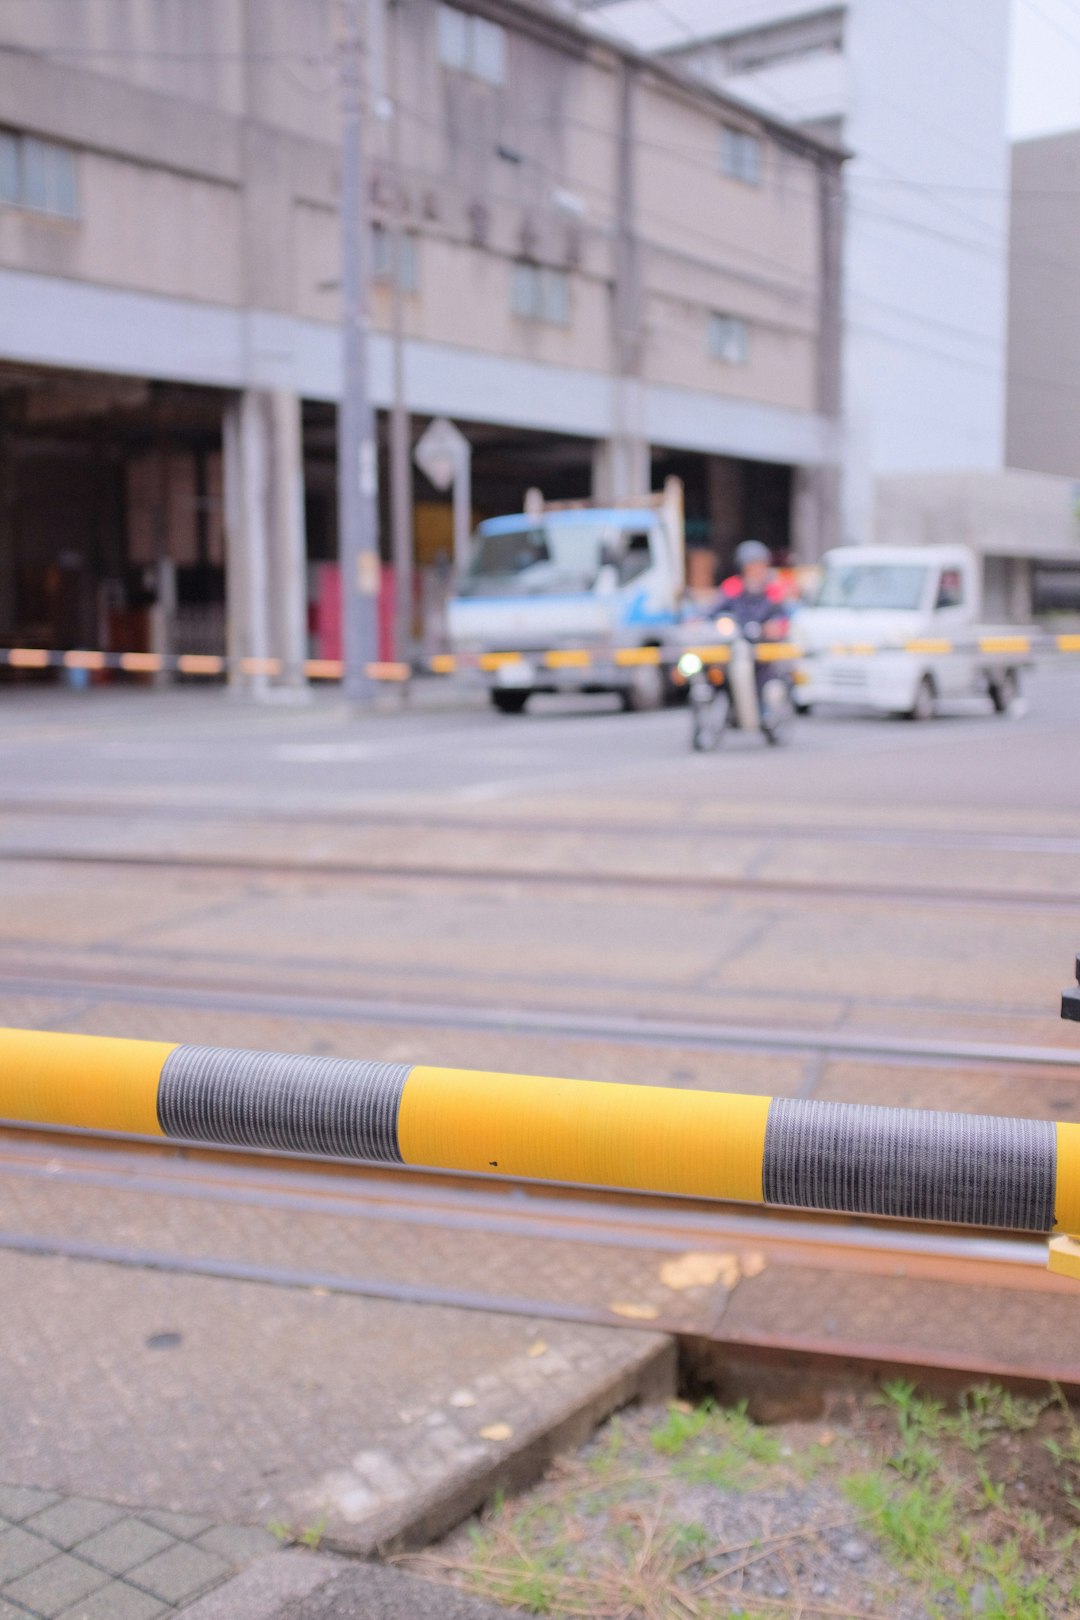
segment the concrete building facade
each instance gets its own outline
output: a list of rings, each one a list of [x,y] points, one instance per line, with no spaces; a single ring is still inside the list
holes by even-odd
[[[1007,459],[1011,466],[1067,477],[1080,482],[1080,129],[1015,143],[1012,153],[1012,236],[1010,258],[1007,419]]]
[[[0,638],[58,645],[133,645],[168,634],[176,650],[214,650],[227,635],[230,651],[298,659],[305,648],[313,576],[336,556],[334,407],[340,391],[337,5],[330,0],[81,0],[78,5],[5,6],[0,17]],[[390,223],[400,225],[404,395],[414,439],[434,414],[451,416],[472,440],[477,514],[517,507],[528,483],[567,495],[623,494],[674,469],[687,477],[692,522],[723,549],[752,527],[811,556],[831,538],[837,452],[839,155],[831,146],[519,0],[471,0],[468,9],[421,0],[371,6],[368,57],[374,402],[384,413],[392,393]],[[420,566],[440,567],[449,537],[449,510],[415,474],[416,544]],[[734,174],[723,153],[739,143],[754,171]]]
[[[945,7],[900,0],[664,0],[576,0],[581,13],[606,36],[620,37],[769,113],[840,141],[852,153],[844,171],[843,356],[843,539],[862,542],[875,536],[875,482],[880,476],[949,470],[992,471],[1003,466],[1004,447],[1008,169],[1005,112],[1008,0],[953,0]]]

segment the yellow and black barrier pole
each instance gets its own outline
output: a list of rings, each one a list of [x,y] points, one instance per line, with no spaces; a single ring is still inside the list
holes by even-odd
[[[314,682],[340,682],[346,669],[341,659],[315,658],[291,665],[278,658],[233,658],[218,654],[172,654],[85,649],[61,650],[36,647],[0,647],[0,666],[22,671],[80,670],[92,675],[110,672],[131,675],[171,673],[189,678],[220,679],[231,672],[271,678],[299,676]],[[728,642],[709,642],[700,646],[590,646],[527,651],[512,650],[471,653],[442,653],[410,663],[398,660],[377,660],[363,664],[364,678],[377,683],[403,685],[415,677],[493,674],[501,668],[528,661],[543,670],[597,667],[673,666],[685,652],[695,652],[708,664],[724,664],[731,658]],[[889,645],[842,643],[822,648],[808,648],[793,642],[756,644],[755,657],[759,662],[787,662],[844,656],[854,658],[905,653],[940,656],[963,654],[1026,660],[1080,654],[1080,634],[1033,633],[974,637],[963,640],[915,639]]]
[[[685,1090],[8,1029],[0,1031],[0,1119],[396,1164],[834,1212],[1044,1233],[1080,1234],[1080,1124]],[[1056,1239],[1050,1264],[1080,1278],[1080,1243]]]

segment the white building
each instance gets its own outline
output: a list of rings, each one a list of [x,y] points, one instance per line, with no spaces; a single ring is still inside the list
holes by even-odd
[[[1005,119],[1008,0],[850,0],[838,6],[819,0],[616,0],[576,0],[590,25],[685,67],[758,108],[839,140],[854,154],[845,168],[844,310],[842,392],[844,427],[843,538],[857,542],[873,536],[876,476],[911,472],[1000,470],[1004,453],[1009,164]]]

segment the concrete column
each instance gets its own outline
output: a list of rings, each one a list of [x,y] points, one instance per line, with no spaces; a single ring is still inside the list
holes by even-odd
[[[270,564],[269,571],[271,656],[279,657],[287,668],[280,684],[296,689],[306,688],[302,667],[307,654],[307,586],[301,401],[294,393],[276,390],[266,395],[270,428],[270,511],[269,518]]]
[[[0,637],[7,641],[14,634],[16,617],[15,588],[16,583],[14,462],[4,424],[2,403],[0,405]]]
[[[649,492],[651,485],[651,459],[649,445],[640,438],[620,436],[594,442],[592,461],[592,499],[600,505],[631,500]]]
[[[223,427],[224,498],[226,553],[227,649],[230,658],[280,658],[287,669],[274,683],[274,690],[303,687],[302,664],[306,649],[306,549],[304,527],[300,402],[294,394],[283,390],[248,390],[227,404]],[[263,696],[272,686],[266,675],[242,675],[235,669],[230,672],[230,683]]]
[[[792,479],[790,528],[792,551],[800,564],[816,563],[827,549],[841,543],[839,524],[839,475],[837,469],[830,467],[795,467]]]
[[[643,427],[644,403],[642,386],[636,379],[624,376],[614,378],[614,430],[610,438],[594,442],[592,469],[592,496],[595,501],[608,503],[633,500],[649,492],[651,485],[651,452]]]
[[[1029,624],[1033,617],[1033,574],[1031,562],[1028,558],[1013,557],[1006,560],[1006,596],[1007,618],[1010,623]]]

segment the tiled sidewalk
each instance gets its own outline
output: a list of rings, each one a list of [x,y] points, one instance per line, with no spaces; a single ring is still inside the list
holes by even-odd
[[[147,1510],[134,1513],[110,1503],[0,1484],[0,1620],[151,1620],[171,1614],[276,1546],[268,1532],[246,1526],[222,1526],[195,1516]]]

